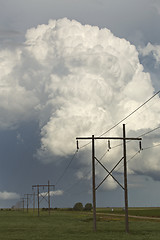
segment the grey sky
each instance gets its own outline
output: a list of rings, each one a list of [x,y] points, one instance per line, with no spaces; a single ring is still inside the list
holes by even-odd
[[[7,0],[5,1],[1,0],[0,3],[1,6],[0,11],[0,26],[2,30],[19,32],[23,36],[28,28],[37,26],[39,24],[47,23],[49,19],[57,19],[67,17],[70,19],[74,19],[79,21],[83,24],[89,24],[98,26],[102,28],[105,27],[109,28],[114,34],[120,37],[124,37],[130,40],[135,41],[144,41],[144,43],[149,42],[158,44],[159,32],[159,27],[156,23],[160,20],[160,15],[158,14],[159,6],[159,1],[145,0],[136,1],[130,0],[119,0],[121,1],[113,0],[114,1],[108,0],[104,1],[88,0],[89,1],[67,0],[54,1],[48,0],[35,0],[31,1],[19,0]]]
[[[66,17],[71,20],[74,19],[78,21],[82,24],[87,24],[101,28],[108,28],[117,37],[126,39],[139,48],[144,48],[149,42],[153,45],[160,45],[160,33],[159,28],[160,24],[160,1],[156,0],[83,0],[0,0],[0,49],[13,49],[17,46],[23,45],[25,38],[26,31],[31,28],[41,24],[47,24],[50,19],[58,19]],[[26,122],[19,125],[18,128],[0,131],[1,153],[0,191],[15,192],[21,195],[31,192],[31,184],[46,184],[49,179],[53,185],[57,181],[70,161],[70,155],[64,161],[58,156],[58,164],[53,163],[45,164],[36,159],[35,155],[36,151],[40,146],[40,132],[39,123],[36,121]],[[56,188],[64,190],[64,195],[56,197],[54,207],[73,206],[74,202],[81,201],[85,203],[92,200],[91,194],[89,193],[90,183],[82,180],[78,182],[75,173],[81,166],[78,157],[71,165]],[[133,187],[134,176],[130,175],[129,182],[130,205],[134,206],[139,205],[148,205],[157,206],[160,196],[155,189],[160,185],[159,181],[155,181],[150,177],[159,174],[156,172],[150,173],[149,176],[143,176],[141,171],[137,175],[138,182]],[[106,191],[102,189],[98,191],[98,205],[108,206],[119,205],[123,205],[123,194],[119,189],[110,191]],[[159,91],[159,75],[160,71],[155,59],[152,54],[145,56],[140,55],[139,57],[145,71],[147,71],[151,74],[153,86]],[[6,201],[0,199],[0,207],[7,207],[12,205],[16,202],[15,199]],[[120,202],[116,199],[120,198]]]

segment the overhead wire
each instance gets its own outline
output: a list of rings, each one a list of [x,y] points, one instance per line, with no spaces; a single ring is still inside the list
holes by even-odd
[[[147,132],[146,132],[139,136],[137,137],[141,137],[146,136],[146,135],[151,133],[159,129],[160,129],[160,125],[159,127],[157,127]],[[83,180],[81,178],[80,180],[78,179],[74,184],[67,189],[67,191],[71,189],[72,189],[72,187],[76,185]],[[104,158],[109,151],[108,148],[103,155],[99,158],[100,161]],[[136,155],[140,152],[139,150],[128,160],[126,161],[129,162],[134,158],[136,157]],[[160,146],[160,144],[156,144],[158,145],[147,147],[148,148],[143,148],[143,150],[145,150],[151,148]],[[117,147],[122,146],[122,142],[121,144],[119,144],[115,146],[112,147],[111,150]],[[87,175],[91,173],[91,170],[90,170],[84,175]],[[117,171],[123,167],[122,165],[121,167],[120,167],[115,171]],[[129,141],[125,142],[127,143],[131,142]],[[98,165],[98,162],[95,164]]]
[[[160,125],[159,127],[157,127],[139,136],[140,137],[145,136],[150,133],[151,133],[156,130],[159,129],[160,129]],[[156,145],[144,148],[143,147],[143,151],[149,149],[157,147],[160,147],[160,143],[158,144],[156,144]],[[131,158],[127,160],[127,164],[129,162],[137,156],[138,153],[139,155],[140,151],[137,151]],[[123,166],[124,165],[120,166],[117,170],[117,171],[123,167]],[[117,147],[121,145],[123,144],[118,144],[120,145],[114,146]]]
[[[139,137],[142,137],[149,134],[150,133],[154,132],[155,130],[160,129],[160,126],[157,127],[147,132],[140,135]]]
[[[69,162],[60,176],[57,180],[55,184],[56,185],[59,183],[64,176],[66,172],[75,158],[77,154],[77,150],[76,150]]]
[[[156,130],[159,129],[160,129],[160,125],[159,127],[157,127],[137,137],[142,137],[147,135],[147,134],[151,133]],[[160,144],[158,144],[156,145],[144,148],[143,147],[143,151],[148,149],[160,146]],[[128,160],[126,161],[128,162],[132,160],[140,151],[137,151],[136,154],[135,154]],[[117,147],[123,144],[119,144],[119,145],[112,147],[113,148]],[[121,166],[121,167],[117,169],[117,171],[121,168],[124,166]],[[129,142],[131,141],[128,141],[125,143]]]
[[[65,190],[64,190],[67,194],[72,188],[73,190],[73,188],[76,184],[76,187],[78,183],[79,185],[79,181],[80,182],[84,179],[78,179],[77,181],[73,183],[70,187]],[[137,151],[134,155],[127,160],[127,163],[134,159],[140,152],[141,151]],[[147,150],[147,149],[160,146],[160,144],[157,144],[157,145],[145,148],[143,148],[143,150]],[[90,174],[91,170],[90,170],[86,172],[85,175],[85,176],[89,174]],[[116,172],[120,170],[123,166],[123,165],[119,167],[116,171]],[[100,159],[101,161],[102,159],[105,155],[104,153]],[[88,191],[83,191],[79,193],[77,194],[80,194]],[[115,171],[115,169],[118,165],[114,168]],[[104,182],[106,180],[105,178]],[[107,151],[106,154],[108,151],[107,149]]]
[[[77,181],[64,191],[66,192],[70,191],[73,187],[83,180],[84,179],[78,179]],[[140,137],[146,136],[146,135],[151,133],[159,129],[160,129],[160,125],[159,127],[157,127],[147,132],[146,132],[139,136]],[[131,158],[126,161],[129,162],[134,158],[135,158],[140,151],[138,150]],[[160,146],[160,144],[157,144],[157,145],[144,148],[142,149],[145,150],[156,147]],[[101,161],[106,155],[109,151],[108,152],[108,148],[102,156],[101,156],[99,160]],[[118,145],[112,147],[111,149],[113,149],[117,147],[122,146],[122,144],[118,144]],[[85,172],[85,176],[91,173],[91,170],[90,170],[88,171],[87,172],[86,174]],[[119,167],[116,171],[117,171],[123,167],[123,165]],[[127,141],[126,143],[127,143],[131,141]],[[98,163],[97,161],[96,166]]]
[[[137,151],[131,158],[127,160],[127,163],[131,161],[132,159],[136,157],[136,155],[140,153],[140,151]],[[152,146],[144,148],[143,149],[142,151],[144,151],[148,149],[160,146],[160,142],[159,144]],[[123,167],[123,165],[117,169],[117,171]]]
[[[81,179],[79,179],[71,185],[70,184],[70,188],[69,186],[65,191],[66,192],[70,191],[74,186],[78,184],[84,180],[82,177]],[[91,172],[91,170],[87,171],[84,175],[86,176],[90,174]]]
[[[142,104],[137,108],[129,114],[116,124],[112,127],[100,135],[100,137],[107,133],[116,127],[121,123],[132,115],[141,108],[147,103],[151,100],[157,95],[160,93],[160,90],[157,92]]]
[[[160,143],[155,145],[148,147],[142,149],[145,150],[153,148],[160,146]]]
[[[153,129],[138,136],[137,138],[143,137],[159,129],[160,129],[160,126],[157,127]],[[123,143],[121,143],[119,144],[114,146],[113,145],[111,149],[113,149],[123,145]],[[131,140],[128,140],[127,142],[126,140],[126,144],[130,142],[131,142]]]
[[[131,116],[146,104],[150,101],[157,95],[160,93],[160,90],[158,91],[152,96],[148,99],[142,104],[129,114],[125,117],[110,128],[106,131],[102,133],[99,137],[100,137],[104,135],[109,132],[116,127],[121,123]],[[56,186],[59,183],[64,176],[67,170],[70,166],[72,162],[75,159],[75,155],[76,157],[78,151],[76,150],[73,156],[64,170],[62,174],[58,179],[56,182]],[[150,131],[139,136],[140,137],[144,136],[160,128],[160,126]],[[79,150],[89,145],[92,142],[89,142],[84,145],[80,147],[79,146]],[[101,160],[103,159],[106,154],[107,154],[108,150],[102,155],[103,156],[99,159]],[[139,150],[132,158],[127,161],[127,162],[133,159],[139,152]],[[123,145],[121,144],[118,145],[111,148],[113,148]],[[158,147],[160,145],[159,143]],[[118,171],[120,169],[119,167]],[[147,149],[149,148],[144,148]],[[90,171],[89,172],[90,174]]]
[[[80,178],[82,179],[79,179],[68,188],[64,191],[66,192],[70,191],[73,187],[83,181],[85,179]],[[108,150],[101,156],[100,160],[102,160],[108,152]],[[91,169],[84,174],[86,176],[88,176],[91,172],[92,170]],[[98,163],[97,161],[96,166]]]
[[[156,99],[156,101],[152,102],[149,104],[147,105],[149,106],[147,106],[139,112],[139,110],[136,114],[136,117],[139,118],[140,118],[141,115],[150,108],[156,104],[159,103],[159,99]],[[130,121],[126,122],[126,125],[134,121],[136,120],[128,120]]]
[[[104,135],[109,132],[116,127],[121,123],[131,116],[146,104],[150,101],[157,95],[160,93],[160,90],[158,91],[148,99],[142,104],[129,114],[125,117],[110,128],[106,131],[102,133],[99,137],[100,137]],[[91,143],[91,141],[87,143],[80,147],[80,149],[81,149],[87,146]]]
[[[131,161],[131,160],[137,156],[138,153],[139,155],[140,151],[137,151],[131,158],[127,160],[127,163]],[[124,165],[120,166],[117,170],[117,171],[123,167],[123,166]]]

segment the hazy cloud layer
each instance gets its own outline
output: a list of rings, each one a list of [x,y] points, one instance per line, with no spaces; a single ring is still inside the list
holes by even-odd
[[[18,195],[17,193],[4,191],[5,192],[0,192],[0,199],[2,200],[6,200],[19,199],[20,197],[19,193]]]
[[[146,100],[153,95],[154,90],[150,76],[148,73],[143,72],[143,66],[140,64],[136,48],[127,41],[114,36],[108,29],[101,29],[87,25],[82,25],[76,21],[71,21],[65,18],[56,21],[51,19],[47,25],[40,25],[36,28],[32,28],[27,31],[24,45],[14,50],[5,49],[0,51],[0,109],[1,113],[0,118],[0,129],[16,128],[21,121],[26,122],[32,120],[38,121],[41,129],[41,146],[37,153],[37,157],[44,161],[56,161],[56,156],[65,157],[72,154],[75,150],[75,138],[78,136],[99,135],[131,112]],[[140,114],[135,115],[127,126],[128,131],[132,130],[135,135],[141,132],[155,127],[159,124],[160,102],[158,95],[152,102],[152,108],[149,104]],[[148,154],[143,153],[146,161],[142,160],[140,165],[141,171],[146,172],[150,169],[160,169],[160,165],[157,159],[158,151],[151,159],[152,151]],[[122,135],[121,131],[122,126],[113,130],[112,135]],[[136,170],[138,164],[132,164],[130,171],[133,172]],[[119,156],[120,149],[114,152],[113,157]],[[97,170],[97,175],[102,175],[101,170]],[[134,153],[134,145],[130,151]],[[100,146],[99,154],[103,148]],[[154,144],[153,138],[150,144]],[[113,166],[113,162],[109,165]]]

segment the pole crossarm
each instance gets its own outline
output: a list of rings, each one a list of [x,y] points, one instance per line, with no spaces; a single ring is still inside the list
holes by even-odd
[[[101,140],[99,139],[105,140],[103,139],[114,140],[124,140],[124,138],[122,137],[94,137],[95,140]],[[90,140],[93,138],[91,137],[77,137],[76,140]],[[139,140],[139,141],[143,139],[141,138],[125,138],[125,140]]]
[[[39,186],[40,187],[48,187],[48,185],[32,185],[32,188]],[[55,187],[55,185],[49,185],[50,187],[52,187],[50,186]]]
[[[120,163],[124,158],[123,156],[119,161],[113,168],[111,171],[108,171],[104,165],[95,157],[95,158],[98,162],[108,173],[108,174],[101,182],[95,189],[96,190],[103,184],[106,179],[110,176],[114,179],[123,190],[126,189],[120,184],[122,183],[118,183],[120,182],[111,174]]]

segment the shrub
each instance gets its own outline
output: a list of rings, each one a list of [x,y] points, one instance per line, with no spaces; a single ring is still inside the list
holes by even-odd
[[[85,211],[91,211],[92,209],[92,204],[91,203],[87,203],[84,208]]]
[[[73,208],[73,210],[78,211],[82,211],[83,209],[83,204],[80,202],[79,202],[75,204]]]

